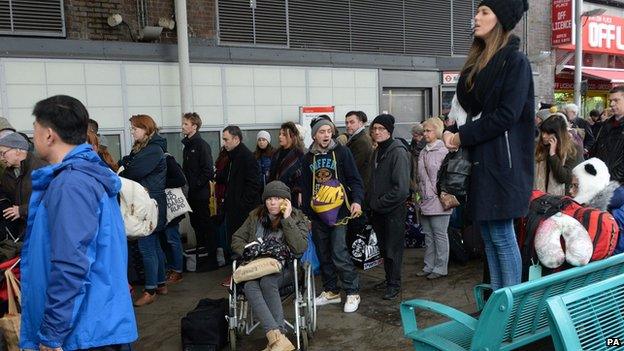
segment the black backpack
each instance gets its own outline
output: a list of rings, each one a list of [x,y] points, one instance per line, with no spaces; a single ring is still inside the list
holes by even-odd
[[[227,343],[228,324],[226,317],[228,310],[228,303],[226,298],[216,300],[210,299],[201,299],[195,309],[187,313],[187,315],[181,319],[181,332],[182,346],[184,351],[217,351],[222,349]]]

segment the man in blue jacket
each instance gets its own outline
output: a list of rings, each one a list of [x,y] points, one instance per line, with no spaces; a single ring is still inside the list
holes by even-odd
[[[101,160],[89,145],[85,143],[89,117],[86,109],[77,99],[59,94],[38,102],[34,109],[34,142],[38,155],[52,165],[37,170],[32,174],[33,191],[30,202],[27,231],[22,252],[21,271],[22,305],[20,348],[39,350],[120,350],[138,338],[136,324],[127,279],[127,250],[123,219],[116,199],[121,187],[120,179]]]

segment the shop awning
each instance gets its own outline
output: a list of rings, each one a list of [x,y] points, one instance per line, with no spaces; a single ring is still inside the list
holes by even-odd
[[[583,75],[587,77],[592,78],[608,81],[612,83],[624,83],[624,69],[595,68],[583,67],[582,70]],[[574,66],[565,66],[565,68],[574,71]]]

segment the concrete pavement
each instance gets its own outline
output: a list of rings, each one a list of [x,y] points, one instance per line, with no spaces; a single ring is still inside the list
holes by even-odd
[[[404,338],[399,311],[399,301],[414,298],[422,298],[437,301],[470,313],[475,311],[474,299],[472,295],[472,287],[480,282],[482,271],[482,262],[478,260],[471,261],[465,267],[450,263],[449,276],[431,281],[414,275],[422,268],[422,259],[425,249],[409,249],[405,250],[402,295],[394,301],[381,300],[382,291],[372,289],[373,285],[382,280],[384,275],[382,266],[361,273],[360,277],[362,302],[357,312],[349,314],[342,313],[342,304],[318,307],[318,330],[310,344],[310,350],[326,351],[341,350],[375,351],[386,350],[408,350],[413,349],[410,342]],[[227,290],[219,285],[232,271],[228,266],[214,272],[185,274],[184,281],[169,288],[169,295],[159,297],[155,303],[136,309],[140,338],[133,348],[140,351],[172,351],[181,350],[180,320],[188,311],[192,310],[201,298],[214,298],[227,297]],[[239,351],[255,351],[263,349],[266,345],[266,340],[260,327],[253,334],[239,339]],[[418,316],[418,323],[426,326],[444,321],[441,317],[422,311]],[[553,345],[547,340],[540,344],[529,345],[525,350],[551,350]],[[287,317],[295,314],[291,303],[284,308]],[[321,289],[320,278],[317,276],[317,290]],[[295,342],[292,333],[290,339]]]

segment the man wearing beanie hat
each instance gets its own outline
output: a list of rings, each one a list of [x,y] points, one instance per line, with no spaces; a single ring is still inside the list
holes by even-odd
[[[348,299],[344,306],[344,312],[356,312],[360,302],[358,274],[347,249],[345,217],[355,218],[361,214],[361,205],[364,199],[364,190],[362,181],[352,154],[348,148],[335,142],[332,137],[335,126],[329,118],[321,116],[313,120],[311,124],[313,143],[308,153],[304,156],[302,171],[303,209],[312,222],[312,231],[321,266],[321,276],[323,283],[323,292],[315,299],[318,306],[341,302],[340,290],[338,284],[339,279]],[[346,198],[342,205],[335,201],[342,198],[339,194],[343,193]],[[323,196],[327,190],[337,196]]]
[[[17,132],[13,132],[0,138],[0,159],[7,167],[2,175],[0,188],[4,194],[8,196],[13,205],[7,208],[2,208],[4,218],[11,222],[11,230],[14,234],[21,235],[25,232],[28,211],[28,207],[32,189],[31,175],[33,171],[48,164],[29,151],[29,143],[24,136]]]
[[[292,207],[290,188],[280,181],[272,181],[265,186],[262,198],[264,203],[251,212],[242,226],[233,234],[231,247],[234,253],[244,259],[252,259],[261,251],[253,249],[258,247],[259,239],[266,243],[269,239],[271,244],[278,249],[291,252],[295,257],[303,254],[307,247],[307,240],[310,222],[300,210]],[[285,262],[284,267],[281,273],[267,275],[255,280],[244,282],[245,295],[268,340],[267,350],[295,350],[294,346],[283,333],[285,329],[283,308],[279,290],[285,283],[285,277],[292,274],[291,262]]]
[[[399,295],[401,280],[401,272],[404,242],[404,229],[407,212],[405,202],[409,195],[410,179],[410,162],[408,150],[400,141],[392,138],[395,118],[391,115],[383,114],[376,117],[371,124],[371,130],[373,139],[378,145],[372,156],[370,185],[366,194],[366,203],[371,212],[370,220],[379,242],[379,247],[384,260],[385,276],[385,282],[377,285],[381,288],[385,287],[383,298],[387,300],[395,299]]]

